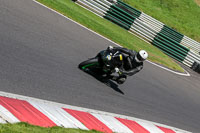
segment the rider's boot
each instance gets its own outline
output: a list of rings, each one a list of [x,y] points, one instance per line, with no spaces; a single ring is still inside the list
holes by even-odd
[[[125,75],[116,76],[112,75],[107,75],[106,78],[109,79],[110,79],[117,82],[119,84],[123,84],[126,80],[127,76]]]
[[[127,76],[125,75],[120,75],[116,80],[117,83],[119,84],[123,84],[126,80]]]

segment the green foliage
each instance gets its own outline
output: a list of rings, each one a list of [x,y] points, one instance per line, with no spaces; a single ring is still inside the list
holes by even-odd
[[[102,133],[94,130],[87,131],[87,130],[74,129],[58,127],[44,128],[45,127],[34,126],[27,123],[21,122],[20,123],[12,124],[0,124],[0,133]]]

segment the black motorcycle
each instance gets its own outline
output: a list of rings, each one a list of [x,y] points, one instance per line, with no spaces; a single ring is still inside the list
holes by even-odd
[[[105,80],[106,79],[110,79],[117,82],[118,84],[122,84],[125,81],[126,77],[127,76],[123,75],[122,74],[118,68],[119,68],[123,65],[123,61],[125,57],[124,56],[121,52],[117,51],[113,52],[109,50],[104,50],[100,52],[99,52],[96,57],[91,58],[79,64],[79,68],[84,71],[86,72],[91,71],[95,73],[100,75],[104,75]],[[118,76],[115,75],[118,74]]]

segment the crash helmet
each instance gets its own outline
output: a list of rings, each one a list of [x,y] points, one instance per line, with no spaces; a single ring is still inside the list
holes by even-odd
[[[137,62],[141,62],[145,61],[148,57],[148,53],[144,50],[141,50],[136,54],[135,59]]]

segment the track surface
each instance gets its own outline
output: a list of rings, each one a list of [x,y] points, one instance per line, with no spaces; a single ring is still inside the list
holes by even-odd
[[[0,3],[0,76],[0,91],[8,92],[18,94],[44,99],[72,105],[94,109],[115,113],[131,116],[156,122],[195,132],[200,132],[200,87],[199,83],[200,79],[199,75],[191,71],[191,77],[184,77],[173,74],[152,65],[146,62],[143,71],[129,78],[125,84],[118,87],[114,86],[110,88],[93,77],[79,70],[77,66],[80,62],[95,55],[98,51],[106,48],[111,43],[89,31],[30,0],[20,0],[13,2],[13,0],[1,0]]]

